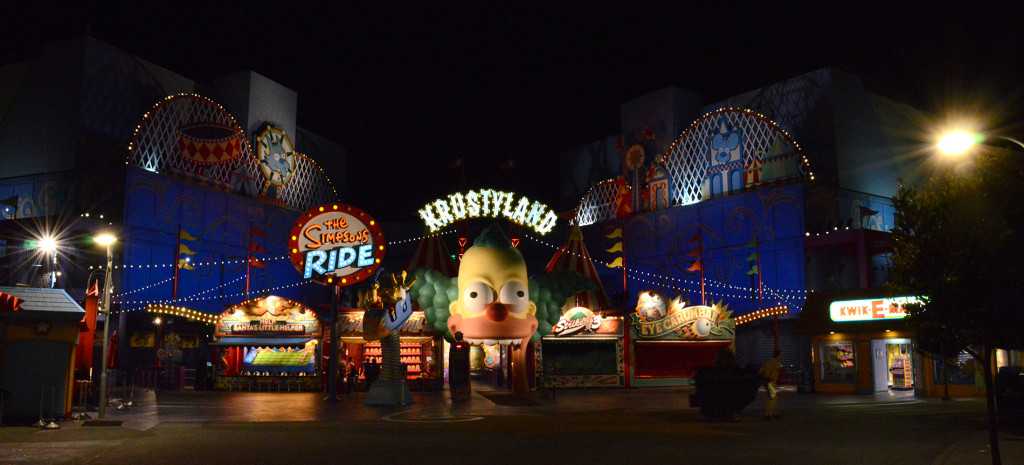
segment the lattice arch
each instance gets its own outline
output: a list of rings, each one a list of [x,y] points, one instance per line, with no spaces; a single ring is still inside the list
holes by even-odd
[[[770,120],[750,110],[734,109],[721,109],[705,115],[696,121],[680,135],[667,152],[655,162],[667,169],[670,185],[669,206],[687,205],[698,202],[709,195],[722,195],[804,179],[813,179],[807,160],[799,146],[787,133]],[[622,207],[628,186],[621,177],[597,184],[585,195],[577,209],[575,223],[584,226],[629,214]]]
[[[182,94],[168,97],[156,105],[143,118],[129,147],[128,163],[153,172],[164,173],[223,190],[227,190],[297,210],[305,210],[321,204],[337,201],[337,195],[325,173],[309,158],[296,153],[294,178],[284,187],[273,186],[264,178],[244,133],[232,116],[220,105],[202,96]]]
[[[672,196],[670,200],[672,205],[685,205],[699,202],[707,192],[705,182],[715,170],[712,159],[712,142],[716,135],[727,133],[738,133],[740,137],[739,151],[742,158],[740,169],[744,170],[745,179],[750,170],[760,170],[765,161],[780,159],[793,166],[790,174],[766,181],[744,179],[744,185],[755,186],[788,180],[796,177],[813,179],[806,158],[797,144],[787,133],[770,120],[750,110],[732,109],[721,109],[705,115],[696,121],[678,137],[666,154],[658,160],[668,171],[672,186]]]

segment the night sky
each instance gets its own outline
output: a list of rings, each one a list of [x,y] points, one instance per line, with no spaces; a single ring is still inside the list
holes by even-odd
[[[398,6],[383,2],[231,2],[106,2],[69,6],[46,5],[24,10],[6,8],[0,20],[0,62],[7,63],[35,57],[46,42],[88,34],[203,84],[224,72],[253,70],[299,92],[298,124],[344,145],[349,151],[346,201],[385,219],[416,221],[415,210],[428,201],[459,188],[457,179],[444,168],[458,158],[465,158],[470,187],[498,185],[500,164],[514,158],[520,192],[556,205],[558,153],[618,133],[620,103],[671,85],[701,93],[708,103],[824,67],[834,67],[860,76],[869,90],[919,108],[943,120],[948,113],[983,112],[988,129],[1024,137],[1024,35],[1022,2],[918,2],[911,8],[894,1],[866,9],[862,1],[842,8],[827,2],[808,2],[811,6],[780,6],[781,2],[710,2],[713,6],[694,7],[687,2],[642,3],[626,2],[412,2]],[[337,184],[344,175],[331,174]]]

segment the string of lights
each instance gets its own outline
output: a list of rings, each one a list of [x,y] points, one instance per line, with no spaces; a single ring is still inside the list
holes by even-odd
[[[661,279],[675,282],[698,289],[700,288],[700,281],[683,277],[677,277],[626,267],[626,274],[632,273],[648,276],[653,279]],[[705,282],[705,289],[712,288],[717,288],[727,291],[756,292],[756,289],[721,282],[713,280],[709,280]],[[802,298],[797,295],[806,295],[807,290],[793,289],[791,290],[779,290],[779,294],[793,295],[793,298]],[[534,241],[554,249],[561,249],[561,246],[556,246],[527,233],[525,236]],[[595,263],[600,264],[610,267],[614,266],[610,263],[590,258]],[[580,258],[584,257],[566,249],[564,252]],[[681,287],[676,285],[672,285],[668,287]],[[620,267],[617,264],[613,267]],[[764,289],[771,289],[765,286]],[[725,294],[719,293],[719,295],[727,295]]]

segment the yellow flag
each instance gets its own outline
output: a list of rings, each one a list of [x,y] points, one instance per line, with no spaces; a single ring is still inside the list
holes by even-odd
[[[179,268],[182,269],[193,270],[196,268],[189,263],[189,262],[184,259],[180,259],[179,262]]]
[[[605,264],[606,267],[611,268],[622,268],[622,264],[623,260],[622,257],[618,257],[610,263]]]
[[[606,252],[621,252],[622,250],[622,243],[618,242],[609,249],[606,250]]]
[[[185,240],[198,240],[192,236],[186,231],[181,229],[180,233],[179,238]]]
[[[183,253],[186,254],[191,255],[195,255],[196,252],[195,252],[190,249],[184,244],[180,244],[179,249],[179,254]]]
[[[622,237],[622,230],[621,228],[617,228],[612,231],[612,232],[605,236],[607,238],[618,238]]]

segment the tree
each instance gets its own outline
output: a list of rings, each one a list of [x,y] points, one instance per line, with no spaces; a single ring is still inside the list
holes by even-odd
[[[984,371],[993,465],[1001,463],[997,432],[998,428],[993,385],[992,360],[994,348],[1024,350],[1024,313],[1020,309],[1024,291],[1024,267],[1020,262],[1024,255],[1024,179],[1024,157],[1014,153],[1001,152],[981,154],[970,171],[946,173],[933,179],[925,186],[901,186],[894,200],[895,218],[892,281],[903,291],[922,297],[922,303],[908,306],[908,324],[916,329],[924,346],[963,349],[980,363]]]

